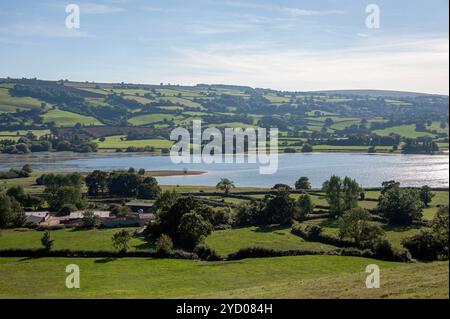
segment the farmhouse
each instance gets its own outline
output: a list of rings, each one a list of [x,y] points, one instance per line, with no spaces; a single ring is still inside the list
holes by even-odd
[[[48,212],[27,212],[25,213],[26,217],[26,222],[29,223],[33,224],[38,225],[41,223],[46,221],[49,217],[50,216]]]

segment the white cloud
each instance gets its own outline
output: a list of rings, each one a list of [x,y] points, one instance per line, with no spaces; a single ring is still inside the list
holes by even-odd
[[[4,34],[9,35],[31,37],[35,36],[46,37],[62,37],[60,38],[69,37],[89,37],[90,35],[86,32],[81,31],[76,29],[69,29],[64,26],[64,24],[52,24],[39,21],[28,21],[26,22],[21,22],[5,26],[0,29],[0,34]]]
[[[81,4],[80,5],[80,10],[82,14],[106,14],[117,13],[126,11],[124,8],[113,6],[101,4],[93,3],[83,3]]]
[[[430,39],[414,39],[399,41],[385,39],[379,43],[372,43],[353,49],[345,49],[321,52],[293,50],[258,50],[242,52],[241,48],[221,50],[220,46],[195,49],[179,48],[175,51],[181,55],[177,60],[171,61],[177,68],[178,74],[183,73],[190,76],[174,78],[177,74],[170,74],[170,78],[164,78],[165,81],[193,84],[201,82],[252,85],[250,86],[303,91],[325,89],[386,89],[448,94],[449,58],[448,38],[432,38]]]

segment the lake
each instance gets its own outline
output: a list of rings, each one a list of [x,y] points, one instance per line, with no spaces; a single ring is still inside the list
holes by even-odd
[[[277,173],[272,175],[260,175],[258,164],[173,164],[168,156],[152,156],[140,154],[86,154],[48,153],[36,154],[22,156],[0,155],[0,170],[7,170],[12,167],[19,167],[27,163],[32,164],[34,170],[43,172],[54,171],[82,171],[126,169],[130,167],[141,168],[148,170],[203,170],[208,172],[202,175],[161,177],[156,178],[161,184],[170,185],[203,185],[208,186],[215,185],[223,176],[233,180],[236,186],[245,186],[270,187],[278,183],[293,185],[299,176],[308,176],[314,188],[319,186],[333,174],[340,176],[349,176],[355,179],[364,187],[379,187],[383,181],[390,180],[400,181],[403,186],[421,186],[426,184],[433,187],[449,187],[449,155],[410,155],[364,154],[317,153],[305,154],[283,154],[279,156],[279,167]]]

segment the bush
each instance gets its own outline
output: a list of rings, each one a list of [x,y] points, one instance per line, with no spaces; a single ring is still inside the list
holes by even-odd
[[[222,257],[218,255],[215,251],[206,245],[204,244],[200,244],[198,245],[197,245],[194,251],[194,252],[198,257],[199,259],[207,261],[221,261]]]
[[[229,254],[227,258],[229,260],[239,260],[249,258],[263,258],[274,257],[291,256],[314,255],[338,255],[338,252],[333,251],[329,251],[323,250],[324,251],[312,250],[305,250],[301,249],[289,250],[281,250],[271,249],[259,247],[252,247],[248,248],[244,248],[234,253]]]
[[[407,238],[402,241],[402,245],[411,253],[412,257],[416,259],[429,261],[438,260],[440,256],[443,251],[443,247],[436,239],[430,231],[422,231],[422,232],[414,236]]]
[[[374,243],[372,249],[375,258],[383,260],[390,261],[408,262],[412,260],[411,255],[407,251],[401,250],[394,248],[389,240],[385,238],[378,238]]]
[[[155,244],[157,251],[162,252],[166,252],[166,253],[170,252],[173,248],[173,243],[171,239],[168,235],[164,234],[163,234],[156,240]]]
[[[358,247],[354,242],[349,240],[341,239],[335,236],[322,233],[322,228],[317,225],[307,225],[304,229],[301,224],[295,224],[291,229],[291,233],[300,237],[306,240],[319,242],[339,247]]]

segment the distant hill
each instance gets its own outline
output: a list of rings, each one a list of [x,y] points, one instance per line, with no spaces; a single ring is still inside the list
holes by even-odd
[[[309,93],[318,93],[330,95],[347,95],[362,96],[385,97],[407,98],[410,97],[414,98],[415,97],[427,95],[435,95],[433,94],[414,92],[401,91],[385,90],[379,90],[357,89],[349,89],[347,90],[335,90],[313,91]],[[445,96],[443,95],[436,95],[439,96]]]

